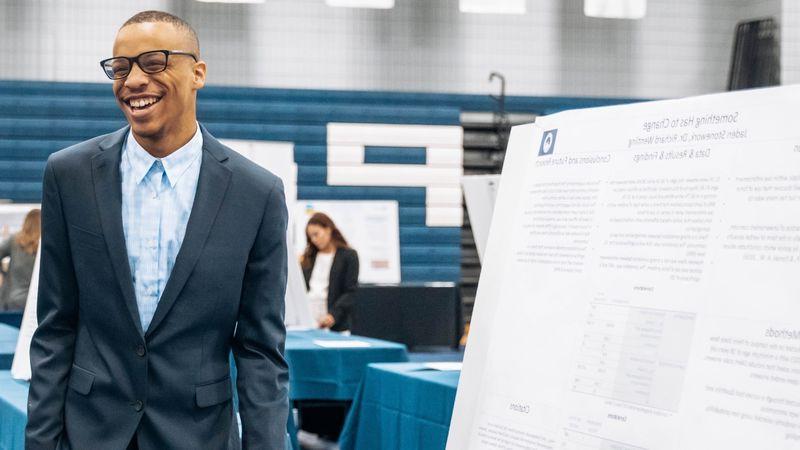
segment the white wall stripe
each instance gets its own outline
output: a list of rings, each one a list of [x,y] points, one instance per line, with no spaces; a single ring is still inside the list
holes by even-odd
[[[460,227],[463,223],[462,200],[460,179],[463,174],[463,132],[461,127],[449,126],[340,123],[329,123],[327,127],[328,135],[327,160],[327,184],[341,186],[426,187],[426,225],[434,227]],[[364,159],[365,146],[422,147],[426,148],[426,164],[365,164]]]

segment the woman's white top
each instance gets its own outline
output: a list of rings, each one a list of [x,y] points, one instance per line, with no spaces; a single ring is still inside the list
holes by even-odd
[[[316,320],[320,320],[328,314],[327,303],[330,271],[335,254],[335,252],[327,253],[318,252],[316,258],[309,282],[309,288],[308,295],[310,300],[312,316]]]

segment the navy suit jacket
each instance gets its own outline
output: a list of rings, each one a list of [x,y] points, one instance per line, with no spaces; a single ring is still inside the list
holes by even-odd
[[[42,209],[42,245],[38,308],[39,325],[31,344],[32,377],[28,405],[26,449],[125,449],[135,433],[140,449],[228,449],[233,448],[284,449],[288,407],[288,368],[284,358],[285,328],[283,322],[287,264],[286,232],[287,213],[281,180],[215,140],[204,128],[201,169],[194,203],[180,251],[147,332],[141,329],[122,225],[119,162],[127,127],[108,135],[97,137],[51,155],[45,168]],[[238,368],[237,386],[243,431],[241,443],[233,413],[229,358],[231,350]]]

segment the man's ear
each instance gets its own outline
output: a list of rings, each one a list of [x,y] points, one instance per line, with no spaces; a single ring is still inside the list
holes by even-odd
[[[206,75],[206,63],[202,60],[195,63],[193,67],[193,87],[196,91],[204,87]]]

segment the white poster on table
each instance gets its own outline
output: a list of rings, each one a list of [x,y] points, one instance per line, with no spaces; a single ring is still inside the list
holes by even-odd
[[[290,329],[297,330],[301,329],[316,328],[317,323],[312,314],[310,301],[299,261],[295,256],[293,250],[293,236],[294,228],[289,228],[287,231],[288,268],[286,292],[285,297],[285,311],[284,324]]]
[[[359,260],[359,283],[397,283],[401,282],[399,236],[398,205],[396,201],[360,201],[302,200],[296,205],[294,213],[295,237],[295,253],[298,257],[303,254],[307,242],[305,230],[308,219],[316,212],[322,212],[328,215],[340,230],[350,246],[358,252]]]
[[[480,261],[483,262],[485,253],[485,249],[488,239],[492,216],[496,199],[500,179],[500,175],[471,175],[462,177],[462,186],[466,205],[469,216],[469,221]]]
[[[30,380],[31,376],[30,351],[31,340],[35,331],[38,326],[37,311],[37,305],[41,248],[41,242],[36,255],[32,274],[19,334],[11,369],[12,378],[22,380]]]
[[[448,439],[448,449],[763,449],[800,449],[800,205],[800,133],[795,112],[800,101],[800,85],[667,101],[566,112],[536,119],[537,123],[512,129]]]

